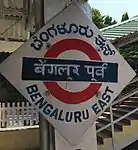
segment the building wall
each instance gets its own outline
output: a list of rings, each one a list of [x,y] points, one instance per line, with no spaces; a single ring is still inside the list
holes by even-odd
[[[3,38],[8,39],[13,39],[26,40],[28,37],[27,25],[28,9],[28,4],[29,0],[0,0],[0,41],[2,37]]]
[[[34,150],[38,148],[39,148],[39,132],[38,128],[33,128],[35,129],[25,129],[13,131],[6,131],[0,132],[0,150]]]
[[[14,18],[14,19],[9,17],[7,18],[1,18],[0,21],[0,38],[3,40],[18,40],[22,41],[20,40],[25,41],[27,38],[28,34],[26,29],[25,28],[25,27],[23,19],[19,18]]]
[[[13,42],[9,41],[6,41],[0,40],[0,52],[9,52],[9,53],[13,52],[17,49],[23,44],[25,43],[22,42],[15,42],[11,41]]]

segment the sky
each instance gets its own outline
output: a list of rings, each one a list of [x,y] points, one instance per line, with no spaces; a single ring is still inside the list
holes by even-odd
[[[128,12],[128,14],[130,18],[134,16],[138,15],[138,0],[89,0],[89,3],[91,6],[92,7],[99,9],[102,15],[107,15],[111,16],[111,17],[119,22],[121,21],[122,14],[125,12]]]

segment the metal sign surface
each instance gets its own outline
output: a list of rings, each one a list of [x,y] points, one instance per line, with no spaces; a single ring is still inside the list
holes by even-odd
[[[69,7],[50,21],[14,53],[7,58],[0,66],[0,72],[26,99],[30,101],[45,118],[54,126],[69,143],[73,145],[78,143],[80,139],[86,131],[98,118],[130,81],[135,75],[135,73],[115,48],[101,33],[79,7],[76,3],[72,3]]]

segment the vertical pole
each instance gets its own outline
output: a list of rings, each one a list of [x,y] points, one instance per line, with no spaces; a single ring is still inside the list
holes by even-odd
[[[50,136],[49,127],[50,125],[46,119],[40,114],[39,115],[39,124],[40,140],[40,150],[50,150]],[[35,2],[35,26],[37,32],[41,27],[45,26],[44,25],[44,0],[37,0],[33,1]]]
[[[112,142],[113,150],[116,150],[115,143],[114,129],[113,117],[112,104],[110,107],[110,116],[111,124],[112,138]]]
[[[50,124],[49,123],[49,128],[50,142],[50,150],[56,150],[55,141],[55,131],[54,127]]]
[[[34,1],[35,5],[34,3],[35,7],[35,10],[34,8],[35,12],[34,11],[35,14],[35,23],[36,31],[37,31],[42,27],[44,26],[44,0],[36,0]]]
[[[47,120],[40,114],[39,115],[39,126],[40,140],[40,150],[50,150],[50,137],[49,128],[49,124]]]
[[[58,131],[55,131],[56,143],[55,141],[56,145],[56,150],[97,150],[97,146],[96,129],[96,123],[94,123],[87,131],[83,136],[81,141],[82,142],[77,145],[73,146],[72,146],[62,137]],[[91,8],[88,3],[81,0],[80,2],[78,1],[79,6],[80,6],[86,15],[92,20]],[[52,4],[52,1],[54,4],[55,0],[49,0]],[[60,6],[62,7],[62,5],[60,5],[60,2],[59,3],[59,5],[56,6]],[[59,7],[57,7],[57,10],[54,11],[58,12],[57,11]],[[58,1],[62,1],[63,0],[58,0]]]

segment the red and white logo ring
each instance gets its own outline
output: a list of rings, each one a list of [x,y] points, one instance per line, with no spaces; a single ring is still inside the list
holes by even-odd
[[[101,86],[101,83],[90,83],[90,84],[87,88],[82,91],[76,92],[71,92],[66,90],[59,86],[57,82],[53,82],[45,81],[44,84],[51,94],[54,97],[64,103],[69,104],[79,104],[89,100],[90,99],[95,95]],[[49,58],[56,58],[62,53],[66,51],[70,51],[70,50],[74,49],[77,51],[78,51],[82,52],[88,56],[90,60],[95,60],[102,61],[101,58],[95,49],[88,43],[82,40],[78,39],[67,39],[56,42],[53,46],[52,45],[46,53],[44,57]]]

